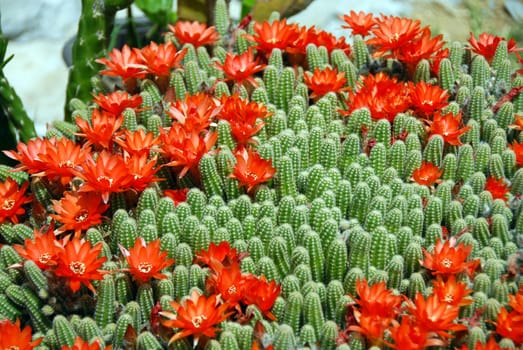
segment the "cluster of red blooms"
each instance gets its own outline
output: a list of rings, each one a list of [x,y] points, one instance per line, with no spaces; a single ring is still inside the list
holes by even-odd
[[[194,291],[188,299],[181,303],[175,302],[170,303],[176,313],[165,311],[159,313],[166,318],[161,321],[164,326],[171,328],[178,328],[182,330],[172,336],[170,342],[192,335],[197,341],[201,336],[214,337],[217,330],[216,325],[231,316],[239,320],[245,315],[241,306],[254,305],[269,319],[275,319],[270,311],[280,293],[281,287],[274,281],[268,282],[264,276],[258,277],[248,273],[242,273],[240,269],[240,261],[242,257],[235,249],[230,247],[228,242],[224,241],[217,245],[212,242],[207,251],[201,251],[195,260],[211,269],[211,274],[207,279],[207,290],[210,296],[201,295]]]
[[[459,275],[465,273],[471,277],[479,264],[479,260],[467,261],[473,247],[455,243],[455,237],[445,242],[438,239],[432,253],[424,250],[425,258],[420,262],[435,278],[432,283],[432,293],[426,297],[419,292],[411,299],[387,289],[384,281],[369,286],[367,280],[359,280],[356,285],[357,294],[347,316],[347,327],[340,340],[344,342],[344,336],[351,332],[357,332],[364,336],[369,346],[388,346],[394,349],[424,349],[431,346],[445,346],[458,332],[467,330],[467,325],[460,323],[459,313],[461,307],[472,303],[471,292],[466,282],[459,281]],[[497,334],[511,339],[518,344],[523,343],[523,310],[520,305],[523,300],[523,288],[516,296],[511,295],[509,304],[512,312],[503,307],[495,323]],[[484,344],[479,343],[474,349],[484,349]],[[385,335],[387,331],[390,335],[390,340]],[[499,349],[498,345],[488,349]],[[489,343],[495,344],[495,340],[490,340]],[[467,349],[466,344],[460,349]]]

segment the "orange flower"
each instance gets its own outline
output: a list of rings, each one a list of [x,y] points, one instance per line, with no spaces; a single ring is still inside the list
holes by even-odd
[[[125,158],[125,163],[127,166],[128,172],[131,180],[128,187],[138,192],[141,192],[151,184],[154,182],[156,182],[164,180],[155,176],[155,175],[159,169],[156,165],[157,163],[157,158],[156,156],[150,159],[148,157],[145,153],[141,155],[133,155]]]
[[[47,146],[47,143],[55,143],[57,139],[53,138],[49,139],[38,138],[30,139],[27,143],[19,142],[17,145],[17,152],[5,150],[3,153],[10,158],[19,161],[21,164],[15,167],[15,171],[26,171],[30,174],[38,173],[40,171],[44,169],[44,163],[39,159],[38,155],[43,152],[44,152]]]
[[[269,22],[268,20],[261,23],[255,23],[253,28],[256,35],[245,35],[245,38],[256,43],[255,47],[258,51],[262,51],[266,54],[270,54],[274,48],[278,48],[284,51],[289,47],[291,47],[298,38],[300,34],[300,28],[295,24],[287,24],[286,19]]]
[[[412,175],[415,182],[421,185],[431,187],[435,182],[436,184],[443,173],[443,169],[440,169],[432,163],[423,161],[420,167],[414,170]]]
[[[491,176],[487,178],[485,185],[485,190],[491,193],[493,199],[501,199],[506,202],[508,199],[507,195],[510,191],[509,184],[508,184],[503,180],[505,179],[496,179],[495,177]]]
[[[209,132],[202,136],[195,132],[185,131],[183,127],[178,124],[173,124],[167,134],[162,129],[160,136],[162,143],[162,149],[167,157],[170,158],[170,162],[165,165],[167,166],[182,167],[177,177],[182,178],[189,170],[197,172],[200,159],[205,154],[209,152],[216,142],[218,135],[217,133]]]
[[[515,124],[508,125],[509,128],[520,131],[523,131],[523,116],[522,116],[519,114],[514,114],[514,118],[515,118],[514,122]]]
[[[176,328],[180,330],[170,339],[169,344],[179,339],[192,335],[198,340],[200,336],[214,337],[218,328],[215,326],[229,317],[232,313],[227,311],[229,305],[225,303],[218,306],[217,295],[212,295],[208,298],[193,290],[190,297],[186,299],[180,304],[174,301],[170,302],[175,312],[162,311],[160,314],[168,319],[160,321],[165,327]]]
[[[101,350],[102,346],[99,340],[95,340],[90,344],[79,336],[76,336],[74,343],[71,347],[66,345],[62,346],[61,350]],[[104,347],[104,350],[108,350],[113,349],[111,345]]]
[[[102,214],[109,208],[109,204],[103,204],[99,194],[90,192],[74,194],[66,191],[63,198],[58,201],[54,200],[53,203],[53,208],[56,214],[51,214],[49,215],[63,225],[57,229],[57,233],[62,233],[68,231],[74,231],[76,236],[79,236],[81,232],[86,230],[95,225],[102,224]]]
[[[520,166],[523,165],[523,143],[518,143],[518,142],[514,140],[513,143],[508,146],[512,151],[514,151],[516,158],[516,164]]]
[[[154,136],[153,132],[148,132],[141,128],[132,132],[126,128],[122,134],[123,138],[119,137],[114,140],[128,155],[135,156],[140,156],[144,154],[148,156],[151,151],[157,151],[159,150],[155,147],[159,145],[159,138]]]
[[[393,16],[386,16],[382,14],[380,18],[376,18],[376,27],[372,28],[372,33],[376,36],[367,40],[367,44],[375,46],[374,56],[379,57],[383,56],[388,52],[392,53],[385,58],[392,57],[396,57],[402,48],[421,33],[420,24],[420,20],[415,20]]]
[[[364,37],[368,35],[370,30],[375,27],[376,23],[375,19],[372,13],[367,14],[362,11],[357,13],[351,9],[349,15],[344,15],[340,18],[347,24],[341,27],[351,29],[353,35],[360,35]]]
[[[430,126],[430,136],[437,134],[442,136],[445,142],[449,144],[454,146],[458,146],[462,145],[460,140],[460,136],[465,133],[470,129],[470,126],[464,127],[460,129],[461,124],[461,113],[457,115],[450,113],[443,115],[438,111],[433,115],[433,121],[429,122]]]
[[[26,238],[23,245],[13,245],[13,247],[20,256],[26,260],[30,260],[37,264],[42,270],[47,270],[56,266],[59,252],[63,250],[62,245],[57,241],[54,232],[48,232],[44,233],[34,229],[34,238],[32,239]]]
[[[503,350],[502,349],[499,344],[496,340],[494,336],[491,336],[486,344],[484,344],[480,341],[478,340],[475,345],[474,348],[470,349],[471,350]],[[460,348],[457,350],[469,350],[469,349],[469,347],[465,344]]]
[[[397,59],[406,65],[407,69],[411,76],[413,75],[417,65],[422,59],[431,60],[433,61],[438,59],[444,52],[441,50],[446,43],[442,40],[444,35],[439,35],[433,38],[432,37],[429,27],[424,27],[416,38],[410,41],[395,53],[393,58]]]
[[[135,240],[134,246],[128,250],[123,247],[120,248],[127,261],[130,266],[129,270],[134,279],[144,283],[148,282],[151,278],[160,279],[165,279],[167,276],[159,272],[168,267],[174,263],[174,259],[167,259],[167,251],[160,251],[160,239],[147,243],[140,237]]]
[[[270,312],[277,298],[280,294],[281,289],[281,285],[279,285],[273,280],[269,282],[266,280],[265,276],[258,277],[251,274],[247,274],[243,277],[241,293],[243,297],[242,301],[248,305],[256,305],[261,312],[268,318],[271,320],[276,320],[275,316]]]
[[[304,82],[312,92],[310,97],[313,99],[317,99],[321,97],[330,92],[339,92],[343,90],[347,81],[345,77],[345,73],[343,72],[338,73],[336,69],[332,69],[327,67],[323,70],[316,68],[313,74],[304,74]]]
[[[467,259],[472,249],[472,246],[466,246],[461,243],[456,245],[456,238],[451,236],[450,240],[442,242],[439,238],[437,238],[433,253],[429,253],[426,249],[423,250],[425,258],[420,264],[431,271],[433,275],[441,275],[446,277],[464,272],[471,276],[479,263],[479,260],[467,261]]]
[[[455,275],[450,275],[446,281],[439,276],[438,276],[437,280],[433,281],[433,292],[441,301],[446,303],[451,306],[463,306],[471,304],[473,300],[467,296],[473,291],[467,288],[467,284],[465,282],[457,281]]]
[[[100,93],[93,98],[93,102],[97,104],[101,109],[113,115],[118,116],[127,108],[136,108],[140,106],[142,102],[142,97],[139,95],[130,95],[126,92],[120,91],[115,91],[105,95]]]
[[[356,91],[349,91],[348,99],[346,101],[349,106],[349,110],[343,114],[350,115],[352,111],[363,108],[368,108],[374,120],[385,119],[393,122],[397,114],[407,111],[410,105],[409,94],[409,90],[406,84],[398,82],[396,78],[391,78],[383,72],[373,75],[369,75],[363,78]]]
[[[445,342],[440,339],[430,337],[428,332],[420,327],[411,317],[405,316],[401,318],[401,324],[394,320],[392,321],[393,327],[389,328],[394,344],[386,344],[393,349],[404,350],[408,349],[411,350],[422,350],[432,346],[444,346]]]
[[[448,105],[448,100],[450,96],[447,90],[442,90],[439,86],[428,84],[423,81],[410,85],[410,95],[411,107],[419,117],[427,119],[435,112]]]
[[[254,143],[253,137],[265,126],[262,120],[272,115],[274,113],[268,111],[266,105],[254,102],[249,102],[236,95],[221,98],[222,108],[218,116],[219,119],[223,119],[229,122],[231,129],[231,133],[239,145],[246,145],[250,142]]]
[[[187,131],[199,134],[201,132],[207,129],[214,120],[216,116],[220,111],[219,101],[213,97],[205,93],[200,92],[194,95],[186,94],[183,100],[178,100],[174,102],[167,111],[167,114],[184,126]]]
[[[497,316],[496,322],[491,322],[496,325],[496,333],[504,337],[508,338],[512,340],[517,344],[523,344],[523,314],[522,314],[516,310],[509,312],[505,307],[501,307],[500,311]]]
[[[180,203],[185,202],[187,197],[187,194],[189,190],[188,188],[183,188],[181,189],[168,189],[164,190],[163,195],[168,197],[172,199],[174,202],[175,206],[179,204]]]
[[[32,196],[25,196],[25,193],[29,185],[29,182],[25,182],[20,188],[18,185],[12,178],[8,177],[4,183],[0,182],[0,224],[9,221],[15,224],[19,223],[19,217],[25,213],[25,209],[21,206],[32,201]]]
[[[470,49],[475,53],[481,55],[490,63],[494,57],[498,44],[502,41],[506,40],[505,38],[497,36],[484,32],[479,35],[479,41],[475,39],[471,31],[468,41],[471,46]],[[517,48],[517,44],[515,40],[511,38],[507,43],[507,48],[509,53],[521,51],[523,50],[523,48]]]
[[[80,288],[82,284],[89,288],[95,294],[95,290],[91,282],[93,280],[99,280],[103,279],[103,271],[98,270],[107,259],[106,257],[98,257],[102,249],[102,244],[99,243],[92,247],[90,242],[85,240],[75,237],[65,245],[64,250],[59,253],[58,265],[54,272],[55,276],[62,277],[68,280],[69,286],[73,292],[77,292]]]
[[[43,336],[33,341],[32,342],[32,330],[30,326],[27,326],[21,329],[20,321],[18,318],[14,323],[8,319],[0,320],[0,334],[2,335],[0,338],[0,349],[11,350],[31,350],[35,348],[44,340]]]
[[[429,295],[426,299],[422,294],[418,292],[415,297],[414,302],[409,301],[408,310],[414,319],[416,324],[423,330],[427,332],[434,332],[443,338],[451,338],[452,336],[448,331],[459,331],[466,330],[467,326],[453,322],[459,318],[459,312],[460,308],[457,306],[452,306],[441,300],[434,294]]]
[[[121,77],[124,82],[129,79],[134,78],[144,78],[146,74],[144,71],[145,67],[139,56],[135,51],[130,49],[128,45],[124,45],[121,51],[115,47],[109,54],[109,58],[99,58],[95,62],[105,65],[108,69],[100,71],[100,74],[104,75]]]
[[[239,262],[240,258],[236,249],[231,247],[228,241],[223,241],[216,245],[213,241],[209,246],[207,250],[203,250],[196,253],[196,260],[204,264],[211,266],[211,262],[215,261],[221,264],[221,265],[228,266],[233,264]]]
[[[216,67],[222,70],[227,78],[241,84],[245,81],[250,82],[254,86],[258,86],[252,75],[266,68],[264,64],[259,64],[259,59],[256,60],[251,46],[246,52],[236,55],[230,52],[227,52],[224,63],[222,64],[218,62],[216,63]]]
[[[192,22],[188,21],[177,21],[174,26],[170,24],[168,26],[169,30],[173,33],[177,40],[181,45],[188,44],[192,44],[196,48],[200,46],[208,45],[212,45],[216,43],[219,39],[219,34],[216,30],[214,26],[207,28],[207,25],[196,21]]]
[[[355,332],[359,333],[365,336],[370,344],[369,345],[380,347],[383,345],[384,339],[384,335],[385,331],[389,328],[393,320],[393,319],[387,317],[383,317],[365,314],[357,310],[354,310],[354,314],[358,324],[354,324],[347,327],[347,331]]]
[[[116,115],[103,111],[99,111],[97,108],[92,111],[91,123],[79,116],[76,117],[76,124],[81,132],[75,134],[87,138],[87,146],[92,144],[97,145],[109,150],[112,150],[112,144],[115,136],[123,123],[124,119],[123,115]]]
[[[133,49],[145,65],[146,67],[145,72],[152,74],[158,77],[163,76],[168,77],[172,69],[178,67],[181,61],[188,50],[183,50],[177,51],[175,45],[169,40],[166,44],[156,44],[155,42],[151,42],[148,46],[143,47],[141,50]]]
[[[239,181],[240,186],[244,186],[247,188],[247,192],[251,192],[257,185],[269,181],[277,171],[271,165],[271,160],[265,160],[255,151],[243,147],[236,150],[235,155],[237,161],[233,171],[230,177],[235,178]]]
[[[129,189],[132,178],[128,171],[127,166],[122,156],[113,154],[103,150],[98,156],[95,161],[90,154],[86,154],[86,161],[82,172],[77,172],[77,175],[85,181],[80,188],[79,192],[97,192],[101,194],[104,203],[108,203],[110,194],[114,192],[123,192]]]
[[[51,181],[58,181],[63,185],[67,185],[75,175],[75,171],[85,162],[85,155],[88,150],[76,144],[68,138],[63,137],[55,141],[45,143],[46,147],[42,149],[38,156],[42,163],[41,171],[33,175],[37,176],[45,176]]]
[[[362,314],[377,317],[394,319],[398,313],[399,308],[403,300],[401,296],[394,294],[392,290],[387,289],[385,282],[381,282],[375,283],[371,286],[369,286],[367,280],[363,279],[356,282],[356,290],[358,297],[355,302],[358,306]]]
[[[238,262],[234,262],[234,263],[226,267],[218,263],[214,264],[213,271],[206,281],[208,288],[215,294],[220,295],[223,300],[228,304],[230,308],[234,308],[238,306],[243,296],[244,290],[242,289],[243,279],[242,273]]]
[[[307,37],[307,41],[303,42],[303,48],[299,51],[306,54],[306,46],[309,44],[313,44],[317,46],[317,47],[324,46],[330,54],[333,50],[338,49],[344,51],[349,56],[351,52],[351,48],[350,44],[346,43],[344,37],[336,37],[331,33],[322,30],[318,30],[313,27],[308,32]],[[298,41],[293,44],[293,48],[296,48]],[[286,51],[291,52],[291,47]]]

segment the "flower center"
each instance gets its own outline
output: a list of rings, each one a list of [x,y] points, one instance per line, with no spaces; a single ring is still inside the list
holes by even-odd
[[[74,163],[74,162],[70,160],[65,160],[67,161],[60,161],[59,164],[58,164],[60,168],[73,168],[75,164]]]
[[[99,182],[108,182],[110,187],[113,183],[113,179],[107,176],[103,175],[99,176],[97,178],[98,183]]]
[[[250,172],[249,171],[248,176],[254,180],[255,182],[258,178],[257,174],[253,173],[254,172]]]
[[[87,210],[82,210],[74,217],[76,222],[83,222],[88,218],[88,214]]]
[[[9,347],[5,349],[7,350],[17,350],[21,349],[17,346],[9,346]]]
[[[39,256],[38,261],[43,264],[47,265],[50,259],[51,259],[51,255],[47,252],[43,253]]]
[[[82,275],[85,273],[86,267],[84,263],[83,262],[75,261],[76,262],[71,262],[69,265],[70,270],[74,273],[78,275]]]
[[[15,204],[15,200],[11,199],[8,199],[3,202],[2,209],[7,211],[13,209],[13,208]]]
[[[140,272],[143,273],[149,273],[151,270],[153,266],[150,263],[146,262],[140,262],[137,267]]]
[[[442,260],[442,264],[447,268],[450,268],[452,265],[452,261],[447,258],[445,258]]]
[[[235,294],[237,291],[237,289],[235,285],[233,285],[229,287],[227,291],[229,295]]]
[[[192,318],[192,322],[194,326],[194,327],[199,328],[203,322],[203,321],[207,319],[205,315],[199,315]]]
[[[453,295],[449,293],[450,294],[446,294],[444,298],[444,301],[450,304],[452,304],[454,299],[453,300]]]

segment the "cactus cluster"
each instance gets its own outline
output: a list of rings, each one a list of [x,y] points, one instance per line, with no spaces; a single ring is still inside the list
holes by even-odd
[[[492,54],[454,42],[445,50],[428,32],[433,51],[416,62],[378,41],[382,33],[377,25],[401,20],[417,29],[420,23],[384,15],[369,26],[373,37],[348,19],[354,34],[353,46],[312,29],[316,39],[298,49],[299,36],[293,37],[291,50],[263,36],[277,33],[284,42],[299,28],[273,15],[270,21],[232,28],[224,11],[216,11],[217,41],[211,46],[183,43],[174,35],[166,35],[167,43],[150,58],[146,52],[126,51],[130,66],[117,68],[117,56],[102,60],[109,70],[126,69],[122,82],[111,89],[127,89],[127,93],[95,89],[95,102],[71,100],[76,123],[56,122],[44,137],[6,153],[20,162],[18,168],[0,167],[0,216],[0,330],[18,321],[32,329],[34,349],[70,349],[78,340],[119,349],[311,349],[440,348],[481,349],[488,343],[507,350],[521,346],[521,261],[523,166],[523,114],[522,76],[512,72],[509,56],[515,48],[499,37]],[[175,56],[165,76],[159,61],[174,52]],[[427,29],[409,38],[391,37],[389,46],[396,40],[424,40]],[[146,69],[130,72],[146,63],[155,68],[156,76]],[[37,247],[45,239],[53,248]],[[243,294],[231,301],[238,288]],[[43,255],[58,248],[56,256]],[[216,296],[223,283],[229,287]],[[258,286],[250,290],[240,285]]]

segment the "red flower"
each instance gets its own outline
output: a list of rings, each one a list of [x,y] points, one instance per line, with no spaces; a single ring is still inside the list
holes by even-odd
[[[349,110],[343,114],[350,115],[352,111],[363,108],[368,108],[374,120],[385,119],[393,122],[397,114],[407,111],[410,105],[409,90],[406,84],[398,82],[396,78],[392,78],[381,72],[375,75],[368,75],[359,83],[357,91],[350,91],[346,102],[350,106]]]
[[[35,230],[33,239],[26,238],[23,245],[16,244],[13,247],[20,256],[26,260],[30,260],[37,264],[42,270],[47,270],[56,266],[59,252],[63,250],[62,245],[57,241],[54,232],[49,232],[43,233]]]
[[[427,119],[435,112],[448,105],[448,100],[450,96],[447,90],[442,89],[436,85],[431,85],[422,81],[410,86],[410,95],[411,107],[419,117]]]
[[[2,335],[0,338],[0,349],[11,350],[31,350],[37,347],[45,338],[41,337],[33,341],[32,342],[32,330],[30,326],[27,326],[21,329],[20,321],[18,318],[15,323],[14,323],[8,319],[0,320],[0,334]]]
[[[98,156],[95,161],[91,155],[87,153],[83,172],[77,172],[77,175],[85,181],[80,188],[79,192],[97,192],[101,194],[104,203],[108,203],[110,194],[114,192],[122,192],[128,190],[132,180],[125,162],[121,156],[102,151]]]
[[[239,145],[246,145],[249,143],[254,143],[253,137],[263,128],[264,124],[261,120],[262,120],[272,115],[274,113],[268,111],[266,105],[254,102],[249,102],[234,94],[233,96],[223,97],[221,101],[222,105],[222,108],[218,116],[219,119],[223,119],[229,122],[231,129],[231,133]]]
[[[177,21],[175,25],[168,24],[169,30],[173,33],[177,40],[181,45],[187,44],[191,44],[196,48],[200,46],[209,45],[213,45],[220,39],[219,34],[213,26],[207,28],[207,25],[196,21],[192,22],[188,21]]]
[[[169,40],[166,44],[157,44],[152,41],[149,45],[144,47],[140,50],[134,49],[136,53],[140,58],[146,67],[144,72],[152,74],[158,77],[161,76],[169,76],[172,69],[178,67],[181,61],[188,50],[177,51],[175,45]]]
[[[399,295],[394,294],[392,290],[387,289],[385,282],[375,283],[370,287],[366,279],[356,281],[356,289],[358,297],[355,301],[358,306],[361,313],[369,316],[385,318],[394,318],[398,314],[399,308],[403,300],[403,298]]]
[[[130,266],[129,270],[134,279],[143,283],[148,282],[151,278],[160,279],[165,279],[167,276],[159,272],[168,267],[174,263],[174,259],[167,259],[167,251],[160,251],[160,239],[147,243],[140,237],[135,240],[134,246],[128,250],[122,247],[120,247],[127,261]]]
[[[392,323],[393,319],[386,317],[381,317],[362,313],[358,310],[354,310],[354,314],[358,324],[350,325],[347,329],[348,331],[360,333],[366,337],[370,345],[381,347],[384,341],[384,335],[385,331],[389,328]]]
[[[243,282],[243,276],[238,262],[235,262],[228,266],[224,266],[218,263],[213,264],[213,271],[206,281],[209,289],[215,294],[220,295],[223,300],[232,308],[237,307],[242,299],[244,291],[242,288]]]
[[[441,301],[446,303],[451,306],[463,306],[471,304],[473,300],[467,296],[473,291],[467,288],[467,284],[465,282],[457,281],[455,275],[450,275],[446,281],[438,276],[437,280],[433,281],[433,292],[437,297]]]
[[[174,202],[175,206],[181,203],[186,201],[187,194],[189,190],[189,188],[183,188],[181,189],[168,189],[164,190],[163,195],[168,197],[172,199]]]
[[[10,151],[6,150],[2,152],[10,158],[19,161],[21,164],[15,167],[15,171],[26,171],[30,174],[38,173],[40,171],[44,169],[44,163],[39,159],[38,154],[45,152],[48,143],[54,144],[57,140],[54,138],[49,139],[35,138],[26,142],[28,143],[19,142],[16,147],[18,152]]]
[[[209,128],[210,125],[214,120],[216,116],[220,111],[219,101],[210,95],[203,93],[198,93],[194,95],[187,94],[183,100],[177,100],[170,107],[167,112],[168,115],[184,126],[187,131],[199,134],[201,132]]]
[[[506,39],[502,37],[497,36],[484,32],[479,35],[479,41],[475,39],[471,31],[468,41],[471,46],[471,50],[475,53],[481,55],[490,63],[494,57],[497,47],[501,41],[505,41]],[[516,52],[523,50],[523,48],[517,48],[517,44],[515,40],[511,38],[507,43],[507,48],[509,53]]]
[[[90,242],[85,240],[80,240],[77,236],[65,245],[64,250],[59,253],[58,267],[54,270],[54,274],[59,277],[67,278],[69,286],[73,292],[77,292],[83,284],[95,293],[95,289],[91,283],[92,280],[99,280],[103,279],[103,271],[98,270],[107,259],[106,257],[98,257],[102,249],[102,244],[99,243],[92,247]]]
[[[453,322],[458,319],[460,307],[456,306],[452,306],[441,300],[434,294],[429,295],[426,299],[422,294],[418,292],[415,297],[414,303],[410,302],[408,308],[417,325],[423,330],[427,332],[434,332],[443,338],[451,338],[452,336],[448,331],[459,331],[466,330],[467,326]]]
[[[304,74],[304,82],[312,92],[310,97],[313,99],[317,99],[321,97],[330,92],[339,92],[343,90],[347,81],[345,77],[345,73],[343,72],[338,73],[336,69],[332,69],[327,67],[323,70],[316,68],[313,74]]]
[[[346,43],[344,37],[336,37],[331,33],[322,30],[318,30],[313,27],[308,32],[306,37],[307,41],[302,43],[303,49],[299,51],[306,53],[306,46],[309,44],[313,44],[317,46],[317,47],[324,46],[330,54],[333,50],[338,49],[344,51],[348,56],[351,52],[351,48],[350,44]],[[293,47],[297,46],[298,42],[293,43]],[[290,48],[286,51],[290,52],[292,51]]]
[[[478,340],[475,345],[473,349],[472,347],[470,350],[502,350],[502,349],[499,344],[496,340],[494,336],[491,336],[486,344],[484,344],[480,341]],[[469,350],[469,348],[465,343],[459,350]]]
[[[216,64],[217,68],[221,69],[224,73],[227,79],[233,80],[241,85],[245,81],[249,82],[254,86],[258,86],[253,76],[256,73],[264,69],[265,65],[259,63],[259,59],[255,59],[251,46],[246,52],[236,55],[230,52],[227,52],[224,63],[222,64],[218,62]]]
[[[32,201],[32,196],[25,196],[25,193],[30,183],[26,182],[20,188],[18,185],[12,178],[8,177],[5,182],[0,183],[0,224],[9,221],[15,224],[19,223],[19,217],[25,213],[25,209],[21,206]]]
[[[229,266],[239,262],[240,258],[236,249],[231,247],[228,241],[223,241],[216,245],[213,241],[209,246],[207,250],[203,250],[196,253],[196,260],[206,265],[211,266],[212,261],[215,261],[225,266]]]
[[[438,110],[433,117],[433,121],[429,122],[430,126],[430,136],[437,134],[442,136],[445,142],[449,144],[454,146],[458,146],[462,145],[460,140],[460,136],[465,133],[470,129],[470,126],[464,127],[460,129],[461,123],[461,113],[457,115],[453,115],[452,113],[448,113],[443,116]]]
[[[508,146],[512,151],[514,151],[516,158],[516,164],[520,166],[523,165],[523,143],[518,143],[518,142],[514,140],[513,143]]]
[[[445,53],[440,49],[445,45],[445,41],[443,41],[443,35],[439,35],[433,38],[432,38],[430,29],[426,26],[415,39],[406,44],[394,54],[394,57],[402,62],[407,66],[407,70],[412,76],[418,63],[423,59],[434,61],[440,59],[440,56]]]
[[[101,350],[102,346],[99,340],[95,340],[90,344],[79,336],[76,336],[74,343],[71,347],[66,345],[62,346],[61,350]],[[104,347],[104,350],[108,350],[113,349],[111,345]]]
[[[235,178],[239,181],[240,186],[244,186],[247,188],[247,192],[251,192],[256,185],[269,181],[277,171],[272,166],[270,160],[265,160],[255,151],[243,147],[235,151],[235,156],[237,161],[233,171],[230,177]]]
[[[140,106],[142,102],[142,97],[139,95],[130,95],[126,92],[120,91],[115,91],[106,95],[100,93],[94,97],[93,101],[103,110],[107,112],[116,116],[119,116],[126,108],[130,108],[134,109]]]
[[[349,15],[344,15],[340,18],[347,24],[341,27],[351,29],[353,35],[360,35],[364,37],[368,35],[370,30],[376,25],[376,21],[372,13],[367,14],[362,11],[357,13],[351,9]]]
[[[229,317],[233,313],[227,311],[229,305],[225,303],[218,306],[217,295],[212,295],[208,298],[193,290],[191,296],[180,303],[173,301],[169,303],[174,309],[175,313],[164,311],[160,314],[168,319],[160,321],[165,327],[176,328],[180,330],[168,341],[171,343],[179,339],[192,335],[198,340],[200,336],[214,337],[218,328],[215,326]]]
[[[284,51],[289,47],[292,47],[294,42],[298,39],[300,32],[299,27],[295,24],[287,24],[286,19],[269,22],[265,21],[262,23],[254,23],[254,29],[255,35],[244,35],[247,39],[256,43],[256,49],[265,53],[270,54],[274,48],[278,48]]]
[[[274,321],[276,319],[270,311],[281,291],[281,286],[274,281],[268,282],[264,276],[258,277],[254,275],[248,274],[244,275],[241,295],[244,296],[242,300],[245,304],[249,305],[253,304],[257,306],[260,311],[268,318]]]
[[[367,44],[375,46],[374,56],[378,57],[383,56],[386,52],[391,52],[390,57],[397,57],[401,49],[421,33],[420,22],[419,20],[413,20],[406,18],[402,18],[394,16],[389,16],[381,15],[381,17],[376,19],[376,27],[372,28],[372,33],[376,36],[367,40]]]
[[[496,325],[496,333],[504,337],[508,338],[512,340],[517,344],[523,344],[523,314],[513,311],[510,312],[503,306],[497,316],[496,322],[493,323]]]
[[[414,181],[421,185],[431,187],[435,182],[436,184],[443,173],[443,169],[440,169],[432,163],[423,161],[421,166],[413,171],[413,174],[412,174]]]
[[[90,144],[98,145],[106,149],[111,150],[112,148],[112,143],[115,136],[123,123],[124,119],[123,115],[116,115],[103,111],[100,112],[97,108],[92,111],[91,123],[79,116],[76,117],[76,124],[81,132],[75,134],[87,138],[87,145],[92,145]]]
[[[133,189],[138,192],[141,192],[151,184],[162,180],[161,178],[157,178],[155,175],[160,168],[156,167],[157,160],[156,156],[150,159],[148,157],[145,153],[141,155],[132,155],[125,158],[125,164],[127,165],[128,173],[130,180],[128,187]]]
[[[485,185],[485,190],[491,193],[493,199],[501,199],[506,202],[508,199],[507,195],[510,191],[509,185],[503,180],[505,179],[496,179],[495,177],[491,176],[487,178]]]
[[[63,224],[57,231],[57,233],[62,233],[68,231],[74,231],[76,236],[79,236],[82,231],[85,231],[91,227],[102,223],[102,214],[109,208],[109,204],[103,204],[100,195],[96,193],[83,193],[73,194],[69,192],[65,192],[63,198],[58,201],[53,201],[53,208],[56,214],[50,214],[51,217],[61,223]]]
[[[218,135],[217,133],[207,132],[204,136],[200,136],[199,133],[186,131],[181,125],[174,123],[166,134],[162,129],[160,136],[162,143],[162,149],[166,156],[170,158],[170,162],[166,164],[168,166],[181,167],[178,177],[182,178],[189,170],[197,172],[200,159],[205,154],[209,152],[216,142]]]
[[[442,275],[447,277],[451,275],[455,275],[465,271],[470,277],[479,264],[479,260],[467,261],[467,259],[472,249],[472,246],[466,246],[461,243],[456,245],[456,240],[454,236],[450,240],[442,242],[438,237],[433,254],[424,249],[425,258],[420,264],[431,271],[433,275]]]
[[[523,131],[523,116],[519,114],[514,114],[514,124],[508,125],[509,128],[520,131]]]
[[[148,156],[151,151],[158,151],[157,147],[160,141],[158,137],[154,137],[154,135],[152,132],[148,132],[141,128],[132,132],[126,128],[122,134],[123,138],[115,138],[115,142],[128,154],[132,156],[140,156],[144,154]]]
[[[401,324],[394,320],[392,321],[394,326],[389,328],[394,344],[388,344],[391,348],[399,350],[422,350],[432,346],[444,346],[445,342],[440,339],[429,337],[429,333],[418,325],[411,317],[405,316],[401,318]]]
[[[130,49],[128,45],[124,45],[121,51],[115,47],[109,54],[109,58],[99,58],[95,62],[105,65],[108,69],[100,71],[100,74],[111,76],[120,76],[124,82],[129,79],[134,78],[144,78],[146,74],[144,71],[145,66],[136,52]]]
[[[67,185],[75,175],[75,171],[85,162],[85,155],[88,150],[76,144],[71,140],[63,137],[55,141],[45,143],[46,147],[42,149],[38,156],[41,161],[41,171],[33,175],[38,176],[45,176],[51,181],[58,181],[63,185]]]

